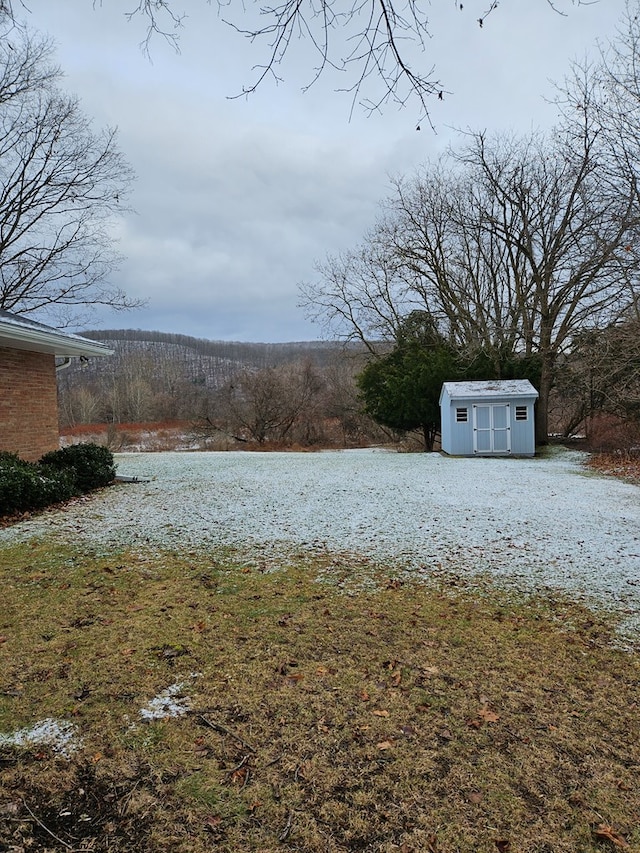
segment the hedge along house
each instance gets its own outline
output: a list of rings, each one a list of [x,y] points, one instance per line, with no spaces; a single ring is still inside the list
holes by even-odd
[[[56,371],[68,364],[71,358],[109,355],[113,352],[104,345],[75,335],[69,334],[0,309],[0,451],[9,451],[28,461],[36,461],[45,453],[59,448],[59,434]],[[65,360],[56,366],[56,357]]]
[[[535,456],[535,433],[534,408],[538,393],[529,380],[497,380],[489,381],[444,382],[440,397],[441,419],[441,448],[448,455],[467,456]]]

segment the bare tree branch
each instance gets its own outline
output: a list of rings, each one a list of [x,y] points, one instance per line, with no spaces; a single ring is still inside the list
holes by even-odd
[[[246,96],[254,92],[268,77],[279,83],[283,79],[280,70],[294,40],[302,40],[310,46],[311,70],[306,81],[301,81],[302,90],[308,90],[329,68],[344,76],[345,84],[337,89],[352,95],[352,110],[359,105],[372,113],[391,103],[401,107],[416,101],[421,118],[429,117],[429,104],[434,97],[443,98],[447,87],[439,80],[435,69],[427,57],[431,37],[429,5],[416,0],[407,0],[401,4],[394,0],[284,0],[275,4],[240,3],[236,0],[217,0],[221,20],[237,33],[254,42],[267,43],[266,60],[254,66],[255,78],[231,98]],[[154,37],[160,37],[179,49],[179,36],[187,15],[177,10],[175,0],[127,0],[127,19],[142,18],[147,22],[146,36],[141,43],[147,53]],[[588,5],[590,0],[546,0],[546,4],[556,13],[566,15],[562,7]],[[489,17],[499,9],[498,0],[488,0],[488,4],[477,19],[478,25],[484,27]],[[451,4],[463,13],[466,4],[457,2]],[[104,4],[107,0],[92,0],[94,6]]]
[[[61,72],[50,62],[51,44],[28,33],[25,29],[14,28],[10,40],[0,41],[0,308],[28,314],[35,312],[72,319],[74,308],[101,304],[123,309],[138,304],[104,282],[118,260],[110,234],[113,222],[123,211],[133,174],[116,146],[116,132],[111,128],[95,134],[88,119],[82,114],[77,100],[64,95],[56,87]]]

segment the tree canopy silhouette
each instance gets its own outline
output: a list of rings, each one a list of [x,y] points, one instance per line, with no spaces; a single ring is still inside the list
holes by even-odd
[[[106,277],[118,260],[110,232],[111,221],[121,214],[133,173],[117,146],[115,130],[94,131],[76,99],[65,94],[58,87],[62,72],[51,62],[51,43],[18,26],[0,36],[0,308],[24,314],[45,313],[62,326],[85,317],[89,306],[100,304],[122,309],[137,304],[118,289],[106,285]]]
[[[369,110],[378,110],[388,103],[403,105],[416,102],[423,117],[429,114],[428,106],[433,97],[444,97],[445,86],[429,58],[429,44],[434,34],[431,27],[430,5],[414,0],[355,0],[281,0],[273,6],[217,0],[220,20],[238,34],[263,47],[264,52],[251,71],[253,78],[236,96],[246,95],[256,90],[266,78],[280,80],[283,63],[294,42],[302,39],[308,48],[309,66],[301,86],[308,88],[330,69],[344,73],[344,84],[339,89],[351,94],[354,106],[357,102]],[[181,28],[188,23],[188,14],[178,0],[120,0],[128,19],[141,19],[146,22],[145,49],[158,36],[178,46]],[[476,24],[482,28],[490,15],[500,10],[498,0],[485,0],[483,6],[472,11],[462,2],[451,4],[459,13],[476,15]],[[536,0],[554,12],[564,15],[571,6],[581,6],[584,0]],[[116,4],[118,0],[84,0],[95,5]],[[12,0],[0,0],[6,6]]]

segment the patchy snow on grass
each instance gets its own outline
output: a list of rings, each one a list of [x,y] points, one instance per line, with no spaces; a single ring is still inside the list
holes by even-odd
[[[0,746],[12,746],[22,748],[30,748],[36,746],[46,746],[65,758],[70,758],[72,754],[82,747],[82,742],[77,733],[77,727],[70,722],[47,718],[29,727],[7,734],[0,733]],[[171,685],[152,699],[139,713],[141,720],[148,722],[182,716],[189,712],[191,699],[183,694],[186,685],[185,681]],[[194,672],[192,678],[198,677]]]
[[[78,736],[76,726],[69,722],[48,718],[38,722],[31,727],[21,729],[10,734],[0,734],[0,746],[30,747],[35,746],[49,746],[57,753],[67,758],[82,746],[82,742]]]
[[[105,547],[142,544],[180,549],[229,545],[276,559],[293,550],[353,552],[379,560],[391,561],[415,572],[490,573],[522,588],[537,590],[559,589],[586,600],[595,599],[618,610],[640,626],[640,488],[588,472],[583,466],[584,454],[559,448],[537,458],[453,458],[435,454],[403,454],[380,449],[310,453],[255,453],[239,452],[118,454],[118,474],[151,482],[122,485],[104,491],[85,504],[54,511],[0,531],[0,541],[55,533],[67,541],[84,541]]]
[[[182,694],[186,684],[180,682],[170,686],[153,698],[147,705],[139,711],[139,716],[144,720],[148,722],[173,717],[183,716],[189,711],[190,705],[190,699]]]

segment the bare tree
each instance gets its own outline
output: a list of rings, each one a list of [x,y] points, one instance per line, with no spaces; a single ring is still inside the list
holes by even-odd
[[[293,426],[306,417],[315,404],[322,385],[319,374],[310,361],[301,364],[287,365],[255,371],[245,370],[239,373],[224,391],[223,398],[230,432],[238,434],[244,431],[248,437],[260,444],[270,440],[281,442],[288,438]]]
[[[300,284],[300,306],[305,309],[309,318],[322,325],[329,335],[336,335],[346,341],[357,341],[374,356],[380,348],[386,349],[389,341],[394,340],[402,322],[403,316],[418,306],[419,296],[413,292],[411,285],[406,279],[406,266],[394,253],[393,248],[383,236],[384,226],[380,223],[367,236],[360,247],[317,263],[316,268],[319,278],[313,282]]]
[[[327,331],[349,340],[359,340],[374,355],[387,350],[390,343],[397,342],[407,317],[415,311],[428,315],[446,340],[463,348],[481,347],[491,352],[497,365],[503,352],[513,351],[520,339],[518,313],[514,297],[513,267],[516,262],[500,239],[485,227],[486,217],[480,215],[474,179],[448,157],[417,171],[413,176],[394,180],[394,194],[383,202],[381,215],[359,248],[317,264],[319,280],[300,285],[301,303],[311,318],[323,324]]]
[[[51,43],[15,26],[0,39],[0,308],[27,314],[35,312],[54,318],[60,326],[85,319],[94,304],[126,309],[140,304],[106,283],[106,278],[118,260],[111,234],[112,222],[125,210],[123,206],[133,175],[116,144],[116,131],[109,129],[95,133],[75,98],[64,95],[56,86],[62,73],[51,63]]]
[[[640,421],[640,319],[628,319],[602,330],[590,330],[578,336],[574,344],[569,365],[575,387],[580,388],[588,401],[586,415],[603,412],[627,419]]]
[[[90,424],[99,422],[102,413],[102,402],[100,396],[92,388],[83,386],[70,388],[64,385],[58,397],[61,424],[72,426],[79,424]]]
[[[626,182],[633,185],[638,199],[640,199],[639,166],[640,160],[640,0],[627,0],[625,12],[617,32],[617,38],[602,50],[600,67],[585,69],[578,66],[574,68],[572,77],[564,87],[564,97],[561,101],[566,115],[586,114],[599,123],[602,136],[619,173]],[[592,92],[585,83],[576,85],[576,81],[583,81],[587,75],[598,79],[598,97],[593,97]]]
[[[325,387],[324,394],[324,408],[326,417],[339,427],[342,446],[346,446],[351,442],[357,442],[364,437],[369,438],[376,433],[377,425],[364,413],[357,386],[357,377],[366,364],[367,359],[361,348],[352,353],[345,349],[330,362],[324,372]]]
[[[548,403],[558,356],[569,346],[574,335],[583,328],[608,326],[626,308],[639,259],[634,247],[639,221],[634,186],[611,170],[607,151],[599,144],[599,129],[586,116],[581,126],[561,127],[551,144],[535,139],[508,145],[489,145],[483,135],[477,135],[462,156],[491,205],[479,205],[484,230],[501,241],[512,259],[512,290],[523,350],[537,353],[541,364],[537,425],[537,441],[546,441]]]
[[[391,340],[399,317],[406,316],[415,305],[432,317],[443,336],[463,349],[480,348],[492,357],[498,373],[506,358],[534,356],[539,360],[540,372],[536,433],[539,444],[547,440],[549,399],[558,359],[581,330],[607,326],[620,317],[634,297],[640,260],[636,245],[640,219],[635,181],[612,163],[609,146],[601,144],[600,126],[587,111],[559,126],[550,140],[536,134],[521,138],[495,137],[471,133],[464,148],[455,153],[451,169],[438,168],[397,183],[395,195],[361,253],[320,267],[321,280],[304,291],[306,302],[335,326],[339,320],[352,336],[364,337],[376,328],[375,318],[384,317],[386,336]],[[384,258],[373,275],[362,262],[353,267],[353,257]],[[393,269],[392,287],[385,271]]]

